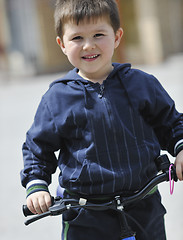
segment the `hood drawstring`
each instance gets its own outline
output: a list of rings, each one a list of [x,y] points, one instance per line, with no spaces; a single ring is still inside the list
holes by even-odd
[[[85,108],[90,109],[92,106],[92,100],[90,96],[89,98],[89,93],[84,85],[81,81],[77,81],[77,82],[81,87],[83,91],[84,94]]]
[[[124,76],[125,74],[126,73],[122,73],[121,76],[119,71],[117,74],[119,80],[121,84],[123,89],[124,89],[126,97],[127,97],[128,101],[132,108],[133,110],[133,104],[130,97],[125,85],[122,79],[122,75],[124,79],[126,77]]]

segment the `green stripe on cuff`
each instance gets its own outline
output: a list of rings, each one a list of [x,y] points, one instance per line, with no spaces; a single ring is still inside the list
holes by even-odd
[[[27,196],[28,196],[33,193],[39,191],[47,191],[48,193],[48,187],[46,185],[42,185],[38,184],[40,185],[34,185],[28,188],[27,191]]]
[[[182,144],[178,145],[176,149],[177,150],[181,147],[183,147],[183,142]]]
[[[177,156],[179,152],[183,150],[183,143],[179,144],[176,148],[175,155]]]

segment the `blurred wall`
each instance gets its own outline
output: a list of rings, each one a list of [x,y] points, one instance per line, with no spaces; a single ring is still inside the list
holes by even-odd
[[[62,71],[66,71],[72,67],[68,62],[66,58],[62,53],[55,41],[54,21],[53,17],[55,0],[0,0],[0,71],[7,71],[11,74],[20,75],[27,75],[38,74]],[[114,55],[114,61],[123,62],[130,62],[138,64],[155,64],[160,62],[172,54],[183,52],[183,0],[127,0],[117,0],[120,9],[121,23],[124,30],[124,34],[122,42]]]
[[[120,9],[122,26],[124,30],[124,42],[121,50],[126,61],[134,63],[156,64],[162,61],[170,55],[179,53],[183,51],[183,0],[127,0],[119,0]]]
[[[56,36],[54,26],[54,17],[53,19],[54,11],[54,1],[46,0],[35,0],[36,2],[36,6],[38,17],[39,26],[40,32],[41,45],[42,53],[42,59],[41,70],[45,72],[65,71],[71,68],[71,66],[67,59],[68,58],[64,55],[59,47],[56,42]]]

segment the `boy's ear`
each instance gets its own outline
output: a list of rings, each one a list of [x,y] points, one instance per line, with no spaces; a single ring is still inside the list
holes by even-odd
[[[116,33],[115,36],[115,48],[117,48],[119,46],[121,39],[123,35],[123,29],[121,28],[119,28]]]
[[[65,49],[64,43],[63,42],[59,36],[57,36],[56,39],[57,44],[59,45],[64,54],[66,54]]]
[[[61,44],[61,38],[57,36],[56,39],[57,44],[60,46]]]

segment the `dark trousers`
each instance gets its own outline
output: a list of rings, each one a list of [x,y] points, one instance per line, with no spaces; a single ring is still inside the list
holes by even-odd
[[[62,240],[121,240],[120,235],[120,223],[118,215],[116,211],[108,210],[110,211],[98,211],[79,209],[75,209],[63,214],[63,223]],[[165,230],[164,223],[164,214],[167,212],[161,203],[161,198],[158,191],[150,196],[140,201],[134,206],[129,207],[126,211],[127,219],[130,226],[132,230],[136,232],[136,240],[166,240]]]

